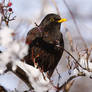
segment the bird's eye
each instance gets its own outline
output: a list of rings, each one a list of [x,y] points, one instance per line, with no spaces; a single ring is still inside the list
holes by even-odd
[[[50,18],[50,21],[53,22],[54,20],[54,18]]]

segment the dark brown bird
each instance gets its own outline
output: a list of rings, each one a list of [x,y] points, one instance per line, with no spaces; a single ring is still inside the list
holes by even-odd
[[[54,14],[48,14],[42,21],[39,26],[38,26],[34,28],[29,31],[26,39],[26,43],[29,45],[28,54],[28,55],[24,57],[25,62],[28,64],[35,66],[35,65],[40,68],[45,72],[49,71],[48,72],[49,76],[51,76],[59,61],[62,55],[64,46],[63,36],[61,32],[60,31],[60,27],[62,22],[66,21],[66,19],[60,19],[62,18],[58,15]],[[63,48],[60,48],[61,47]]]

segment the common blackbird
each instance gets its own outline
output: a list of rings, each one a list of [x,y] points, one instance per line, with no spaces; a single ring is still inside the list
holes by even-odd
[[[26,63],[32,65],[32,66],[36,66],[38,67],[45,72],[49,71],[48,72],[49,76],[51,76],[59,61],[63,53],[64,44],[62,32],[61,34],[60,30],[60,26],[62,22],[66,21],[66,19],[62,19],[59,15],[55,14],[51,14],[53,13],[49,14],[44,18],[40,24],[40,25],[37,26],[29,31],[26,38],[26,42],[29,46],[28,53],[24,58],[24,59]],[[60,48],[61,47],[63,48]]]

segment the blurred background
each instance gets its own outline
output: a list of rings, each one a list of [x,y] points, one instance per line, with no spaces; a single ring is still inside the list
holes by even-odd
[[[61,29],[62,34],[63,32],[65,43],[65,48],[68,50],[70,50],[69,45],[68,37],[67,33],[68,31],[71,37],[73,42],[73,46],[78,47],[80,49],[85,49],[87,47],[91,47],[92,41],[92,11],[91,13],[92,7],[92,0],[11,0],[11,1],[13,4],[13,10],[16,17],[16,20],[15,20],[10,23],[10,27],[14,29],[17,34],[18,34],[16,38],[21,39],[23,37],[25,38],[28,31],[35,26],[35,22],[39,25],[42,19],[49,13],[55,13],[60,14],[61,17],[67,19],[67,22],[63,23]],[[84,77],[77,79],[74,83],[69,92],[92,92],[92,80],[87,78],[82,78]],[[59,67],[63,67],[58,69],[60,70],[58,71],[62,71],[62,72],[66,71],[66,67],[65,62],[63,64],[62,61],[65,61],[65,52],[63,58],[61,61],[59,65]]]

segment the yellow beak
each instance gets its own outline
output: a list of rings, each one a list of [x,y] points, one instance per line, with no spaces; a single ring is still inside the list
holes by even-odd
[[[59,20],[58,19],[58,23],[61,23],[67,21],[67,19],[63,18]]]

